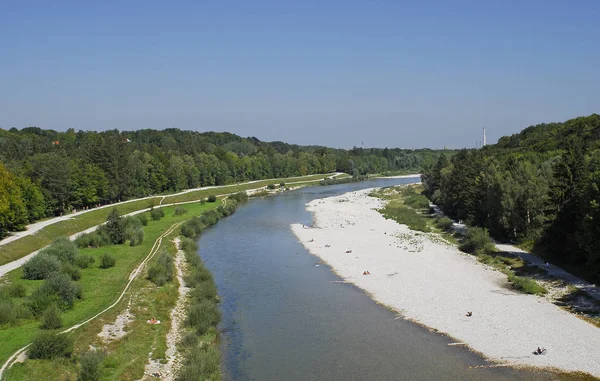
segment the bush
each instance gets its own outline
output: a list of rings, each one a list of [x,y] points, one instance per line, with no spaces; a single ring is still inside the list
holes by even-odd
[[[62,272],[67,275],[73,280],[76,281],[80,279],[81,279],[81,272],[78,267],[72,265],[68,263],[64,263],[62,266]]]
[[[42,284],[35,292],[39,292],[40,294],[49,296],[49,304],[51,303],[53,298],[50,296],[54,295],[58,297],[58,305],[62,310],[72,308],[75,299],[82,299],[82,291],[80,285],[72,281],[68,275],[64,274],[54,274],[46,280]]]
[[[184,252],[191,252],[195,253],[198,249],[198,244],[193,240],[189,238],[181,238],[180,247]]]
[[[61,271],[61,264],[58,259],[43,252],[40,252],[23,265],[23,272],[22,279],[35,280],[46,279],[52,274],[57,273]]]
[[[151,209],[150,213],[152,220],[157,221],[161,219],[165,215],[163,210],[160,208],[158,209]]]
[[[186,208],[179,206],[175,207],[174,216],[177,216],[187,214],[188,210]]]
[[[415,209],[428,209],[429,207],[429,201],[426,196],[419,194],[412,194],[406,198],[404,202],[411,207]]]
[[[274,184],[268,184],[267,187],[267,189],[272,190],[276,189],[276,185]]]
[[[193,269],[190,273],[184,276],[184,281],[187,287],[191,287],[191,288],[195,287],[201,283],[208,280],[213,280],[212,275],[207,269],[202,266],[198,268]]]
[[[81,235],[75,240],[75,244],[80,248],[98,248],[104,246],[112,244],[112,243],[105,226],[100,226],[93,232],[86,234]]]
[[[139,220],[142,225],[143,226],[147,226],[149,221],[148,222],[148,217],[146,213],[141,213],[136,215],[137,219]]]
[[[545,288],[539,285],[538,283],[531,279],[517,276],[511,273],[508,278],[509,282],[511,282],[514,288],[518,290],[522,291],[528,294],[537,294],[541,295],[549,293]]]
[[[76,257],[75,262],[76,266],[77,266],[82,269],[83,269],[87,268],[93,264],[94,264],[95,260],[92,256],[85,254],[80,254]]]
[[[188,356],[185,361],[177,376],[176,381],[216,380],[220,371],[220,352],[213,346],[194,346],[189,352]]]
[[[212,203],[217,201],[217,197],[214,195],[209,195],[207,201]]]
[[[213,280],[207,280],[198,283],[189,293],[190,297],[196,301],[207,300],[212,300],[217,301],[217,288]]]
[[[15,322],[17,318],[16,310],[14,304],[9,300],[0,300],[0,325],[7,324],[11,324]]]
[[[113,208],[110,213],[108,217],[105,225],[110,241],[114,244],[120,244],[124,243],[126,239],[125,234],[125,220],[121,216],[116,208]]]
[[[101,365],[104,356],[103,353],[95,351],[87,351],[80,359],[80,369],[78,374],[77,381],[97,381],[101,379]]]
[[[198,336],[194,333],[189,333],[181,339],[178,344],[183,347],[185,348],[189,348],[195,346],[198,342]]]
[[[204,198],[200,200],[200,204],[202,205],[206,204],[206,198],[205,200]]]
[[[281,181],[283,182],[280,182],[279,186],[281,187],[285,187],[286,183],[285,185],[285,182]]]
[[[198,335],[202,335],[208,332],[209,328],[218,324],[221,318],[221,314],[216,303],[208,300],[203,300],[193,304],[190,308],[186,322],[187,325],[193,327],[196,331]]]
[[[229,199],[234,201],[237,203],[242,203],[247,201],[248,200],[248,196],[246,192],[245,191],[241,191],[231,195],[228,197]]]
[[[144,231],[141,229],[137,229],[139,230],[136,230],[131,234],[129,238],[130,242],[130,246],[136,246],[142,244],[144,239]]]
[[[101,258],[99,267],[103,269],[106,269],[115,266],[116,262],[116,260],[112,255],[108,253],[104,253]]]
[[[148,271],[148,278],[154,283],[159,286],[163,285],[167,282],[171,281],[173,277],[173,260],[171,256],[167,253],[163,251],[159,256],[156,263],[151,266]]]
[[[53,331],[42,331],[32,342],[28,350],[28,356],[32,359],[53,359],[61,357],[70,357],[73,352],[73,342],[72,338],[66,335],[57,333]]]
[[[43,253],[56,258],[60,261],[64,263],[74,263],[78,251],[77,247],[73,242],[66,238],[61,237],[56,239],[46,248],[42,249],[40,253]]]
[[[445,231],[449,231],[452,227],[453,226],[453,222],[450,218],[446,217],[437,217],[435,221],[435,225],[440,229]]]
[[[23,298],[26,294],[26,289],[24,285],[20,283],[12,283],[8,284],[0,286],[0,299],[15,298]]]
[[[459,248],[461,250],[468,253],[479,254],[486,254],[493,253],[495,250],[494,244],[492,242],[487,229],[484,228],[474,227],[469,228],[465,237]]]
[[[40,327],[41,329],[50,330],[57,329],[62,327],[61,311],[56,304],[51,304],[43,313]]]

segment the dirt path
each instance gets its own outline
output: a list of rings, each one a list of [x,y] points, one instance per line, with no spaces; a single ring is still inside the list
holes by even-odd
[[[149,253],[139,265],[132,272],[129,277],[129,281],[115,302],[103,310],[92,317],[86,320],[60,332],[62,334],[69,333],[97,318],[101,315],[115,307],[121,301],[131,285],[134,279],[140,274],[147,263],[152,259],[159,249],[163,239],[174,231],[182,222],[180,222],[173,225],[159,237],[157,239],[153,245]],[[2,379],[4,371],[9,368],[16,358],[28,348],[32,344],[28,344],[14,353],[2,366],[0,369],[0,380]]]

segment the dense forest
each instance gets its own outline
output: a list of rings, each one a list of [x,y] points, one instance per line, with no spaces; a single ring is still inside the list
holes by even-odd
[[[182,131],[178,129],[98,132],[68,130],[64,132],[29,127],[22,129],[0,130],[0,238],[9,231],[21,229],[29,222],[77,209],[150,195],[203,186],[220,185],[241,181],[335,172],[345,172],[355,176],[390,171],[418,171],[423,163],[436,161],[439,153],[431,150],[375,149],[354,148],[350,150],[336,149],[319,146],[300,146],[277,142],[263,142],[254,137],[244,138],[228,133]]]
[[[423,178],[426,195],[450,216],[470,224],[487,228],[493,236],[499,239],[521,243],[533,248],[535,252],[561,264],[574,266],[585,272],[588,277],[596,281],[600,280],[600,115],[595,114],[559,123],[544,124],[528,127],[518,134],[501,138],[497,144],[484,147],[479,150],[462,150],[451,158],[441,155],[436,163],[424,169]]]

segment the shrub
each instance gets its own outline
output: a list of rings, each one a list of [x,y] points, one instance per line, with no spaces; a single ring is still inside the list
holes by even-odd
[[[213,203],[211,202],[216,202],[217,198],[215,195],[209,195],[207,201]]]
[[[206,198],[205,200],[204,198],[200,200],[200,204],[202,205],[206,204]]]
[[[446,217],[437,217],[435,221],[435,225],[440,229],[445,231],[449,231],[453,225],[453,222],[450,218]]]
[[[181,238],[180,247],[184,252],[186,252],[190,251],[195,253],[196,252],[198,248],[198,244],[193,240],[189,238]]]
[[[59,308],[58,308],[56,304],[51,304],[43,313],[40,328],[47,330],[59,329],[62,325],[61,312]]]
[[[267,189],[272,190],[273,190],[277,187],[276,186],[275,184],[268,184],[267,187]]]
[[[0,325],[7,324],[11,324],[16,321],[17,315],[15,307],[13,303],[9,300],[0,300]]]
[[[76,281],[80,279],[81,279],[81,272],[78,267],[74,266],[69,263],[64,263],[62,266],[62,272],[67,275],[73,280]]]
[[[543,287],[533,280],[528,278],[521,277],[511,274],[508,278],[509,282],[511,282],[514,288],[518,290],[522,291],[528,294],[546,294],[548,291]]]
[[[429,201],[426,196],[419,194],[413,194],[411,195],[405,199],[405,203],[413,208],[418,209],[428,209],[429,207]]]
[[[76,246],[73,242],[66,238],[61,237],[56,239],[46,248],[40,252],[56,258],[60,261],[64,263],[74,263],[78,251]]]
[[[28,350],[28,356],[32,359],[53,359],[61,357],[70,357],[73,352],[73,342],[72,338],[66,335],[57,333],[53,331],[42,331],[32,342]]]
[[[214,380],[220,372],[220,352],[213,346],[196,346],[189,350],[188,356],[185,361],[177,376],[176,381]]]
[[[459,247],[459,249],[465,252],[476,254],[488,254],[494,252],[495,250],[494,244],[492,242],[487,229],[484,228],[474,227],[469,228],[465,237],[463,241]]]
[[[95,261],[93,257],[89,255],[85,254],[80,254],[76,257],[75,262],[76,266],[83,269],[87,268],[92,265]]]
[[[12,283],[8,284],[0,286],[0,299],[7,298],[23,298],[26,294],[26,289],[24,285],[20,283]]]
[[[105,226],[100,226],[93,232],[86,234],[81,235],[75,240],[75,244],[80,248],[97,248],[108,245],[112,244],[112,243]]]
[[[212,280],[212,274],[208,270],[203,267],[198,267],[200,268],[196,268],[184,277],[184,281],[187,287],[195,287],[201,283],[208,280]]]
[[[189,333],[181,339],[178,344],[183,347],[188,348],[195,346],[198,342],[198,336],[194,333]]]
[[[59,260],[55,257],[47,254],[43,252],[40,252],[28,261],[23,267],[23,273],[22,277],[25,279],[34,280],[46,279],[48,277],[52,274],[60,272],[61,268],[61,264]]]
[[[110,241],[114,244],[120,244],[124,243],[126,239],[125,234],[125,220],[121,216],[116,208],[113,208],[110,213],[108,217],[105,225]]]
[[[193,327],[196,331],[198,335],[202,335],[208,332],[209,328],[217,324],[221,318],[221,314],[216,303],[208,300],[203,300],[193,304],[190,308],[186,322],[187,325]]]
[[[101,365],[104,356],[103,353],[95,351],[87,351],[80,359],[80,369],[78,374],[77,381],[97,381],[101,379]]]
[[[285,182],[281,181],[283,182],[280,182],[279,186],[281,187],[285,187],[286,183],[285,185]]]
[[[148,271],[148,278],[154,283],[159,286],[163,285],[167,282],[171,281],[173,277],[173,260],[171,256],[167,253],[163,251],[159,256],[155,264],[150,267]]]
[[[175,207],[174,216],[177,216],[187,214],[188,210],[186,208],[179,206]]]
[[[148,224],[148,218],[146,213],[139,213],[141,214],[137,214],[136,216],[143,226],[147,226]]]
[[[130,242],[130,246],[135,246],[139,245],[143,243],[144,237],[144,231],[140,228],[129,234],[131,235],[129,237]]]
[[[217,288],[215,284],[212,280],[207,280],[198,283],[189,293],[190,297],[196,301],[207,300],[217,300]]]
[[[158,209],[151,209],[150,213],[151,215],[152,220],[158,221],[159,220],[165,215],[163,210],[160,208]]]
[[[50,296],[55,294],[59,299],[58,306],[62,309],[72,308],[75,299],[82,299],[82,291],[80,285],[70,280],[69,276],[65,274],[54,274],[46,280],[43,283],[36,292],[39,291],[41,294]]]
[[[245,191],[241,191],[231,195],[228,198],[238,203],[246,202],[248,200],[248,196],[246,192]]]
[[[108,253],[104,253],[101,258],[99,267],[103,269],[106,269],[115,266],[116,262],[116,260],[112,255]]]

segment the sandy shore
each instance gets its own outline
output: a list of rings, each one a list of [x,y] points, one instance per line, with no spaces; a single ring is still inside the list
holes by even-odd
[[[382,201],[368,196],[369,190],[349,193],[341,196],[312,201],[307,208],[313,214],[315,225],[310,228],[292,224],[292,230],[308,250],[328,263],[340,276],[369,293],[375,300],[396,310],[404,317],[447,334],[494,361],[505,364],[555,368],[567,371],[583,371],[600,378],[600,329],[562,310],[542,297],[520,294],[508,288],[505,275],[481,264],[472,257],[462,253],[431,235],[411,231],[405,226],[384,218],[374,209],[383,206]],[[548,352],[546,356],[535,356],[531,352],[539,346],[547,348]],[[473,311],[473,317],[464,316],[467,311]],[[361,275],[367,270],[372,275]]]

